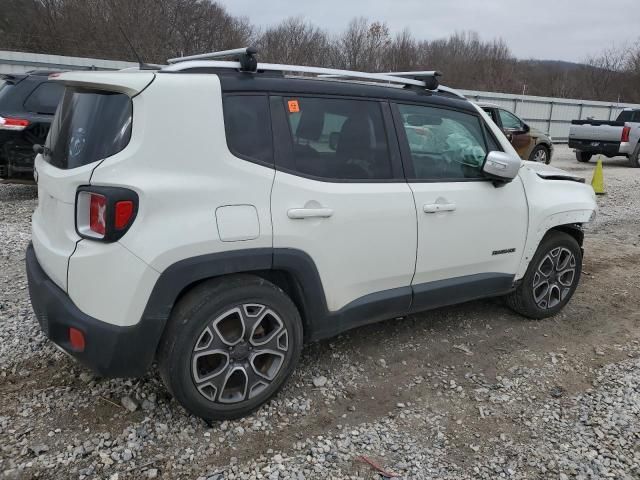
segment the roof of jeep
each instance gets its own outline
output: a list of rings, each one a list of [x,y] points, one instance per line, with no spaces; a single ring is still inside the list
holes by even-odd
[[[220,78],[223,92],[266,92],[285,95],[296,94],[313,94],[346,96],[358,98],[369,98],[430,104],[465,110],[476,113],[475,107],[467,100],[455,96],[446,92],[438,92],[417,88],[399,88],[394,86],[378,85],[362,82],[347,81],[334,79],[321,79],[310,77],[293,77],[270,73],[249,74],[235,71],[218,71],[213,72]],[[187,75],[191,73],[208,73],[199,69],[175,73],[163,72],[157,74],[170,74]]]

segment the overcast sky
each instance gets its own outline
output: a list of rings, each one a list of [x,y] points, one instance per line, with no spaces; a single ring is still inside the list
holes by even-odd
[[[484,40],[502,36],[517,57],[526,58],[578,61],[611,45],[634,41],[640,38],[640,18],[638,11],[640,0],[378,0],[218,0],[231,14],[245,16],[255,24],[262,27],[274,24],[289,16],[300,16],[334,33],[344,29],[352,17],[361,16],[386,22],[393,34],[408,27],[416,38],[433,39],[447,36],[456,31],[476,30]]]

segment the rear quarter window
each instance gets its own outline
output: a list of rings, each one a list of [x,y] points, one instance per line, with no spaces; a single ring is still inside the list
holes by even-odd
[[[121,93],[75,88],[67,88],[59,105],[50,130],[46,145],[45,160],[60,169],[71,169],[92,163],[109,157],[123,150],[130,142],[132,122],[132,103],[130,97]]]
[[[223,108],[226,138],[228,147],[232,154],[246,160],[271,166],[273,165],[273,147],[269,103],[266,95],[235,95],[231,94],[225,96],[223,100]]]

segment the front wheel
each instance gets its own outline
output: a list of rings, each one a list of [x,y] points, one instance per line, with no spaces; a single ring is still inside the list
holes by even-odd
[[[577,161],[582,163],[586,163],[590,161],[592,157],[592,154],[587,152],[579,151],[581,150],[576,150],[576,157]]]
[[[207,420],[221,420],[242,417],[252,412],[273,397],[286,381],[298,362],[303,342],[302,323],[297,308],[282,290],[266,280],[251,275],[238,275],[208,281],[196,287],[182,298],[173,311],[162,340],[158,354],[159,369],[166,386],[173,395],[188,411]]]
[[[551,231],[544,238],[530,263],[526,273],[517,289],[506,297],[507,303],[510,308],[524,316],[533,319],[540,319],[552,316],[559,312],[569,301],[575,292],[580,278],[582,265],[582,252],[577,240],[565,232]]]
[[[534,148],[529,157],[530,161],[538,162],[540,163],[549,164],[551,160],[550,152],[548,148],[544,145],[539,145]]]

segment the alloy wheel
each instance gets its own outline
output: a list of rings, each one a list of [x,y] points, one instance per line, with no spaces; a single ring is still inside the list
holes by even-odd
[[[543,148],[539,148],[535,153],[533,159],[535,162],[546,163],[547,157],[547,153],[545,149]]]
[[[283,321],[275,311],[265,305],[252,303],[238,305],[227,310],[207,324],[196,341],[191,356],[191,367],[192,377],[198,391],[209,401],[224,404],[234,404],[253,398],[265,390],[275,378],[282,368],[289,348],[289,334]]]
[[[565,299],[570,292],[576,278],[576,274],[577,262],[574,254],[566,248],[562,247],[556,247],[547,253],[542,259],[538,265],[533,277],[533,298],[538,307],[542,309],[552,309]]]

